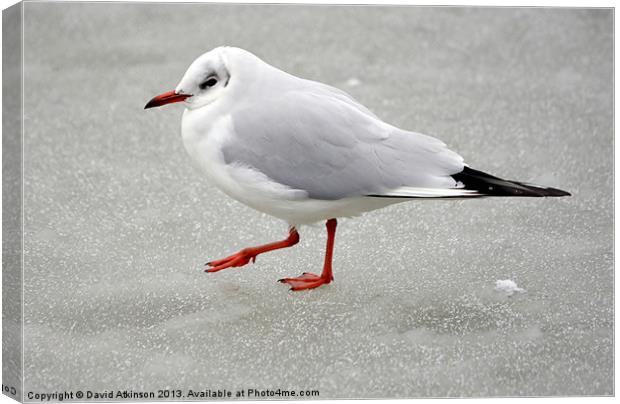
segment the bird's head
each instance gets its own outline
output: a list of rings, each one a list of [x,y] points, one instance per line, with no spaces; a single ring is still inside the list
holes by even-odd
[[[223,95],[227,90],[232,78],[229,65],[231,64],[230,57],[242,50],[236,48],[218,47],[198,57],[189,67],[180,82],[174,90],[158,95],[152,99],[146,104],[145,109],[183,101],[188,109],[192,109],[199,108],[211,103]]]

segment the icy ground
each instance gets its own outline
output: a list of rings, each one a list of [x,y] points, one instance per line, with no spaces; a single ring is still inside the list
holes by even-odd
[[[186,388],[265,388],[318,389],[322,397],[372,397],[612,394],[612,19],[610,10],[489,9],[176,5],[26,3],[25,46],[26,266],[25,391]],[[292,293],[276,279],[320,269],[325,240],[324,226],[302,228],[299,246],[259,257],[256,264],[212,274],[201,273],[201,264],[251,245],[285,237],[286,225],[231,200],[202,180],[183,149],[180,136],[181,106],[144,111],[143,106],[152,96],[172,89],[195,56],[221,43],[242,46],[289,72],[344,88],[384,119],[399,126],[438,136],[465,157],[471,166],[500,176],[564,188],[574,196],[560,199],[494,199],[400,204],[353,220],[341,220],[337,235],[334,284],[308,293]],[[495,290],[495,281],[509,279],[528,292],[507,296]]]

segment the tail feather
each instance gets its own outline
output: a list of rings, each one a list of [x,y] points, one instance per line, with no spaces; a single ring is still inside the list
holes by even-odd
[[[484,196],[507,196],[530,197],[548,197],[570,196],[571,194],[565,191],[559,189],[541,186],[515,181],[505,180],[465,166],[464,170],[452,176],[456,181],[462,183],[464,189],[478,191],[478,193]]]

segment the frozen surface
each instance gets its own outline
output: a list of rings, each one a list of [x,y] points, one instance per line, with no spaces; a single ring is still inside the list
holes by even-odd
[[[25,40],[25,207],[25,351],[26,391],[185,388],[266,388],[319,389],[321,397],[371,397],[612,394],[613,359],[612,150],[612,11],[489,9],[177,5],[26,3]],[[489,199],[461,202],[448,201],[399,204],[354,220],[340,220],[336,244],[334,284],[306,293],[292,293],[276,279],[320,269],[325,240],[324,225],[302,228],[299,246],[259,257],[256,264],[212,274],[201,273],[201,264],[247,246],[285,237],[286,225],[235,202],[207,184],[189,161],[180,139],[181,106],[144,111],[142,106],[153,96],[173,88],[191,61],[199,54],[221,43],[242,46],[289,72],[344,88],[389,123],[437,136],[463,155],[471,166],[503,177],[563,188],[574,194],[568,199]],[[508,297],[494,291],[496,280],[515,279],[528,291]]]

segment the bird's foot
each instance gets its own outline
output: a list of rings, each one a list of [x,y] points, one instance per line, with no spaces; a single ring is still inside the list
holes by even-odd
[[[297,231],[293,226],[289,230],[289,235],[286,239],[279,241],[258,246],[243,249],[232,255],[222,259],[209,262],[204,265],[207,267],[204,272],[215,272],[232,267],[239,267],[245,265],[251,261],[255,263],[257,255],[267,252],[279,249],[290,247],[298,243],[299,239],[299,235]]]
[[[256,257],[260,252],[250,248],[246,248],[232,255],[225,258],[208,262],[204,265],[207,267],[204,271],[210,273],[219,271],[226,268],[243,266],[247,264],[251,261],[254,262],[256,261]]]
[[[291,289],[289,290],[298,291],[316,288],[324,284],[329,284],[333,279],[332,275],[328,276],[318,275],[311,273],[304,273],[298,277],[283,278],[278,280],[279,282],[284,283],[291,285]]]

